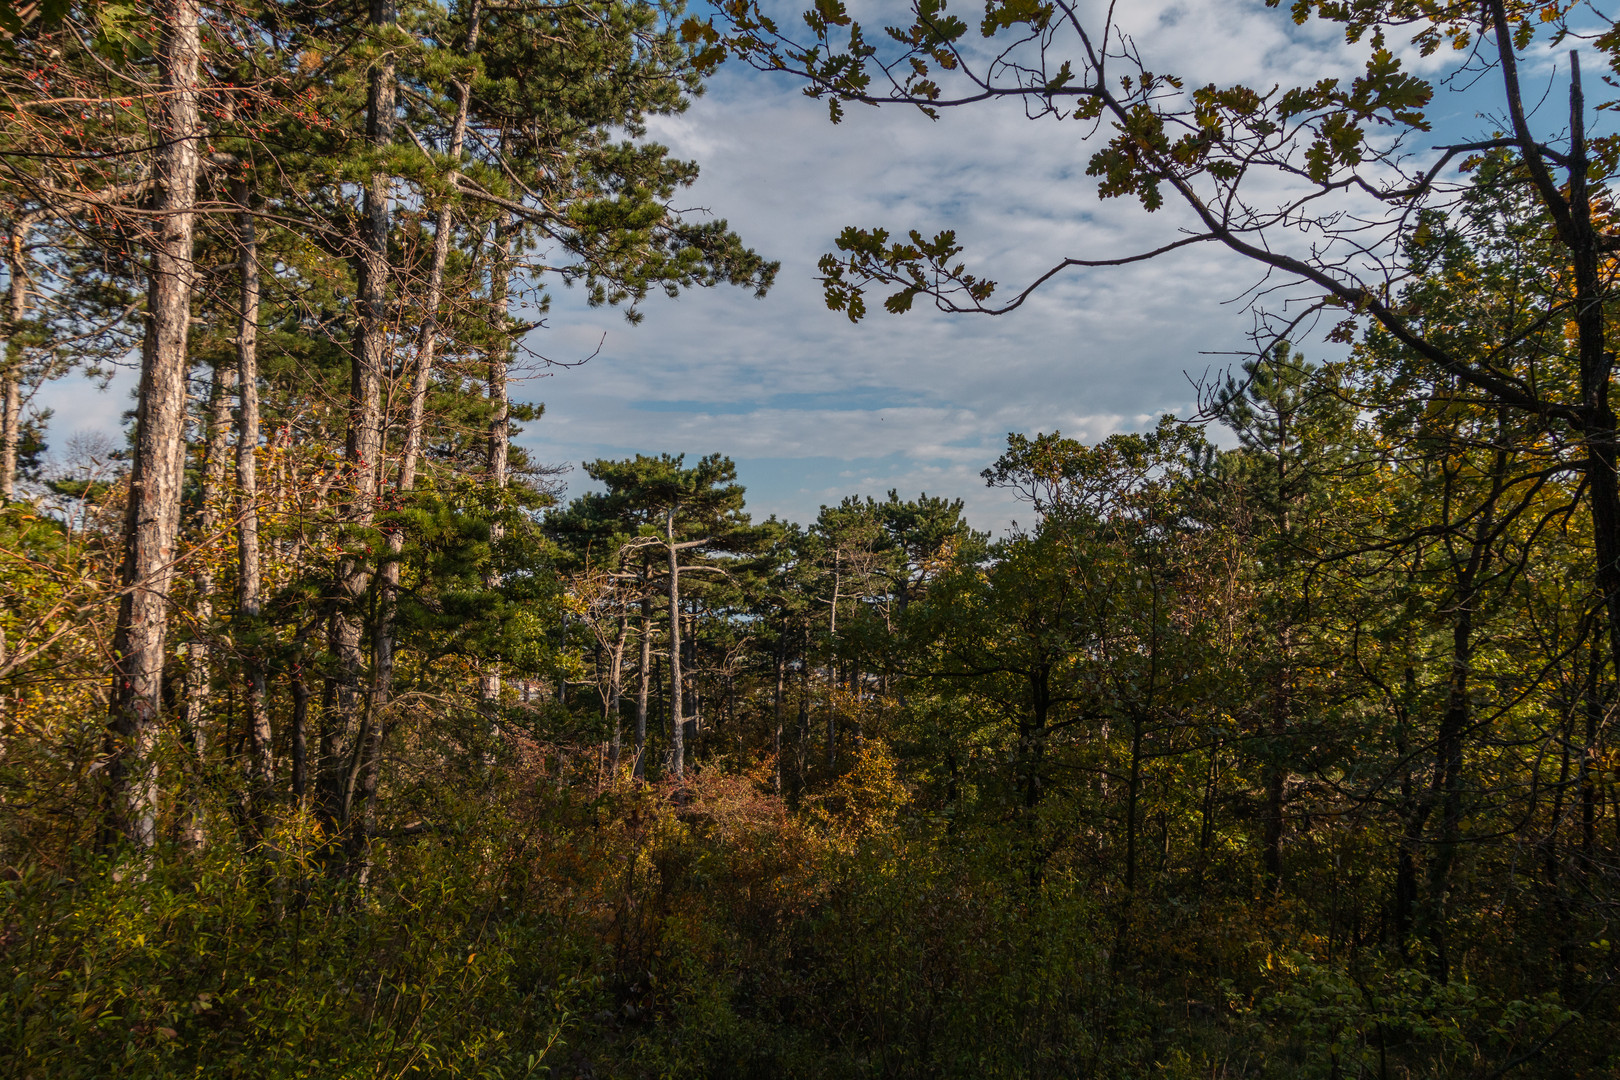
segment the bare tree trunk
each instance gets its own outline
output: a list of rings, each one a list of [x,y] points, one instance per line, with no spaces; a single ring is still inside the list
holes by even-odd
[[[29,227],[27,221],[20,218],[12,224],[7,260],[9,277],[5,351],[0,360],[3,372],[3,402],[0,406],[0,472],[0,503],[14,499],[18,471],[22,416],[21,385],[24,363],[24,350],[19,338],[28,308],[28,287],[24,248]]]
[[[238,398],[236,465],[238,496],[238,612],[250,641],[245,650],[245,703],[248,720],[249,760],[252,795],[251,817],[261,832],[275,780],[264,661],[256,638],[261,607],[261,584],[256,456],[260,440],[258,389],[257,334],[260,306],[260,285],[255,222],[251,210],[251,191],[245,178],[233,182],[233,197],[238,207],[237,222],[240,277],[239,317],[236,343]]]
[[[447,199],[437,212],[433,247],[423,299],[423,315],[411,385],[407,418],[396,489],[402,495],[413,490],[424,437],[425,404],[435,362],[439,330],[438,313],[443,300],[443,281],[454,230],[451,205]],[[372,697],[369,708],[374,721],[378,723],[391,695],[396,640],[394,628],[404,535],[397,526],[387,531],[387,555],[379,571],[379,611],[374,632]],[[467,85],[458,83],[458,102],[447,153],[452,162],[452,174],[458,173],[468,119],[470,92]],[[476,51],[480,27],[480,1],[474,0],[469,16],[468,56]]]
[[[648,708],[651,669],[652,599],[647,590],[646,576],[644,572],[641,578],[642,591],[635,732],[635,759],[632,776],[638,780],[644,779]]]
[[[0,417],[0,423],[3,427],[3,438],[0,442],[0,504],[14,499],[18,470],[22,412],[21,401],[21,360],[8,358],[3,377],[3,413]]]
[[[345,518],[352,527],[365,529],[373,523],[382,450],[381,380],[388,363],[391,189],[391,177],[381,168],[370,176],[364,188],[357,280],[357,309],[345,457],[352,486]],[[380,750],[380,718],[370,716],[360,690],[365,662],[361,611],[372,579],[369,561],[357,554],[345,559],[338,572],[338,595],[331,626],[332,651],[338,664],[331,709],[323,709],[317,785],[317,806],[328,829],[346,832],[352,824],[356,781]],[[391,145],[397,121],[395,60],[386,45],[370,69],[366,137],[370,147],[381,152]],[[375,36],[388,37],[398,17],[391,0],[370,0],[370,29]],[[364,837],[348,837],[351,852],[364,843]]]
[[[493,488],[504,490],[508,479],[509,435],[509,405],[507,393],[507,371],[509,360],[508,319],[511,215],[503,215],[496,225],[490,289],[490,320],[496,332],[496,342],[488,361],[487,391],[491,409],[487,439],[488,481]],[[492,715],[499,702],[501,682],[500,666],[496,661],[487,660],[480,674],[480,698]],[[486,589],[495,590],[502,584],[492,554],[491,564],[485,573],[483,583]],[[504,539],[504,525],[498,518],[491,523],[490,536],[492,547]]]
[[[621,712],[623,662],[629,631],[629,622],[626,616],[620,615],[617,634],[612,651],[609,678],[609,710],[611,714],[612,732],[610,770],[615,786],[617,782],[622,750],[622,717]]]
[[[665,742],[663,764],[664,773],[667,773],[669,765],[669,723],[667,695],[667,686],[663,666],[663,654],[660,653],[653,658],[653,685],[657,688],[654,712],[662,719]]]
[[[209,640],[213,633],[215,581],[212,559],[205,557],[199,562],[196,577],[196,598],[190,640],[183,647],[187,660],[185,683],[186,689],[182,731],[192,750],[194,770],[199,770],[207,750],[206,722],[212,687],[212,647]],[[223,366],[214,368],[211,382],[198,521],[199,543],[208,544],[219,528],[230,433],[230,389],[236,378],[236,370]],[[182,836],[184,844],[194,849],[202,847],[206,840],[199,790],[193,792]],[[200,773],[192,777],[200,789]]]
[[[159,29],[158,63],[162,94],[155,167],[158,179],[157,222],[152,239],[148,311],[121,577],[125,589],[113,643],[115,663],[109,725],[110,757],[106,771],[110,790],[109,823],[140,849],[155,844],[158,782],[155,752],[158,737],[169,600],[181,499],[190,307],[194,277],[193,254],[194,213],[201,133],[198,80],[200,51],[199,8],[194,0],[156,0],[154,7]]]
[[[837,690],[837,637],[836,624],[841,583],[841,551],[835,548],[835,583],[830,616],[829,635],[833,642],[834,654],[829,659],[827,673],[829,694],[826,704],[825,746],[828,771],[832,773],[836,768]]]
[[[678,506],[672,504],[666,512],[666,533],[667,537],[670,640],[669,647],[670,671],[671,762],[675,779],[681,779],[684,774],[685,739],[682,689],[681,642],[678,551],[674,532],[674,521]]]

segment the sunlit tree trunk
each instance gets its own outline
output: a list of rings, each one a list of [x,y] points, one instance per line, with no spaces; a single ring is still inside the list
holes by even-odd
[[[251,191],[245,179],[233,183],[233,196],[238,208],[236,217],[240,284],[238,327],[236,344],[238,401],[236,459],[238,535],[238,613],[249,640],[244,653],[244,702],[248,723],[249,767],[252,791],[252,818],[261,829],[274,782],[274,766],[265,667],[257,637],[261,602],[261,580],[258,517],[257,451],[260,440],[257,334],[260,311],[260,284],[256,227],[251,206]]]
[[[193,262],[194,213],[201,133],[198,78],[200,51],[199,9],[194,0],[155,0],[158,31],[157,64],[162,91],[154,159],[158,184],[140,390],[120,581],[125,589],[113,642],[114,674],[109,724],[110,756],[106,771],[110,788],[110,824],[137,847],[149,848],[155,843],[158,788],[156,753],[161,711],[161,686],[184,470],[184,434],[191,293],[195,277]]]
[[[496,336],[488,359],[487,390],[490,410],[486,463],[490,487],[504,491],[508,482],[509,436],[509,406],[507,380],[509,360],[508,318],[511,232],[511,215],[504,215],[496,224],[490,290],[490,320]],[[480,699],[492,715],[500,698],[501,674],[498,661],[486,660],[480,675]],[[484,588],[492,591],[500,587],[501,580],[493,553],[483,579]],[[504,525],[498,517],[490,523],[490,536],[492,547],[504,540]]]
[[[8,281],[5,348],[0,354],[0,381],[4,382],[0,394],[0,502],[13,500],[18,473],[22,416],[21,393],[24,351],[20,338],[28,310],[28,282],[25,255],[25,247],[30,225],[24,216],[12,222],[7,255]]]
[[[444,299],[444,276],[453,239],[454,223],[449,199],[437,210],[433,246],[421,303],[423,311],[409,393],[406,422],[396,486],[398,497],[406,497],[414,488],[424,438],[425,404],[436,360],[439,331],[439,311]],[[387,555],[379,570],[379,610],[374,630],[372,691],[369,713],[380,735],[383,729],[384,712],[391,697],[396,645],[395,619],[404,537],[403,530],[396,526],[387,531]],[[470,103],[470,88],[457,83],[457,105],[447,152],[454,173],[459,173],[459,162],[463,151]],[[476,53],[480,28],[480,3],[476,0],[470,9],[467,54]],[[378,761],[369,758],[366,767],[368,773],[378,768]],[[375,791],[375,781],[366,784],[370,793]]]

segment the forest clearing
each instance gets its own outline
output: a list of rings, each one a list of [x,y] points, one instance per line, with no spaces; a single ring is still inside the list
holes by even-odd
[[[0,462],[0,1077],[1002,1078],[1590,1078],[1620,1075],[1620,423],[1616,417],[1620,21],[1575,0],[1170,0],[776,5],[768,0],[0,0],[0,213],[5,240]],[[1008,431],[1004,417],[1081,415],[1013,338],[1019,323],[1080,305],[1140,352],[1072,339],[1043,360],[1098,384],[1153,352],[1171,354],[1097,427]],[[807,262],[774,251],[848,176],[799,166],[780,92],[887,177]],[[734,229],[671,138],[804,173]],[[636,379],[619,339],[587,322],[597,307],[638,333],[696,404]],[[567,379],[624,399],[605,422],[527,401]],[[887,324],[936,357],[840,356]],[[85,425],[120,371],[140,382],[114,432]],[[786,372],[747,417],[729,394],[766,364]],[[851,382],[838,364],[888,364],[910,397]],[[1008,124],[1063,166],[994,157]],[[949,364],[975,367],[980,409],[946,399]],[[696,306],[701,356],[658,327]],[[1141,386],[1192,371],[1174,415]],[[1233,55],[1199,37],[1212,25],[1253,42]],[[992,218],[937,177],[969,175]],[[779,305],[796,288],[815,298],[810,323]],[[823,401],[867,399],[863,430]],[[1230,341],[1208,291],[1249,328]],[[1062,196],[1027,204],[1020,171]],[[710,86],[733,112],[697,111]]]

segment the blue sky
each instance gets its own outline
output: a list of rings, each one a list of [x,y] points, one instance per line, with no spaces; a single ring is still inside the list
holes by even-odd
[[[1135,267],[1067,274],[1006,317],[944,316],[922,306],[898,318],[878,310],[858,327],[824,307],[814,265],[845,224],[955,230],[991,276],[1011,287],[1067,255],[1128,252],[1172,239],[1179,223],[1172,209],[1149,216],[1127,200],[1097,201],[1077,125],[1026,119],[1017,107],[974,107],[932,122],[910,110],[852,107],[838,127],[789,80],[732,64],[687,115],[654,125],[652,134],[704,169],[691,201],[724,217],[761,251],[784,262],[779,285],[763,302],[723,290],[652,303],[638,328],[560,295],[543,340],[553,355],[582,355],[604,342],[591,363],[530,383],[524,390],[547,403],[547,416],[523,441],[541,456],[558,462],[642,452],[727,453],[737,461],[754,509],[803,521],[846,494],[941,494],[964,497],[978,526],[999,530],[1021,510],[1002,493],[986,490],[977,473],[995,459],[1008,431],[1055,431],[1089,440],[1150,423],[1160,412],[1190,413],[1195,397],[1192,381],[1232,363],[1253,323],[1242,297],[1258,276],[1253,267],[1216,249],[1194,249]],[[1251,2],[1133,0],[1120,6],[1151,67],[1199,82],[1295,83],[1352,71],[1358,55],[1327,26],[1294,27],[1285,13]],[[1492,126],[1477,111],[1492,104],[1490,93],[1441,91],[1431,144],[1469,137]],[[1430,76],[1452,57],[1420,63]],[[1547,106],[1557,121],[1562,91]],[[1533,70],[1551,72],[1547,56]]]
[[[756,249],[784,264],[777,286],[763,301],[730,288],[648,300],[643,323],[632,327],[613,309],[589,309],[577,292],[561,290],[530,347],[560,362],[596,355],[579,367],[554,368],[513,387],[514,397],[546,403],[546,413],[520,440],[540,460],[572,466],[570,492],[583,490],[582,460],[638,453],[724,453],[736,460],[754,512],[804,521],[848,493],[962,496],[976,525],[999,532],[1021,509],[978,479],[1011,432],[1060,431],[1087,440],[1147,425],[1161,412],[1188,413],[1195,398],[1192,381],[1235,362],[1253,322],[1243,300],[1258,278],[1254,267],[1211,247],[1195,248],[1133,267],[1065,274],[1010,316],[944,316],[922,306],[898,318],[877,310],[858,327],[824,307],[814,265],[845,224],[956,231],[986,273],[1011,289],[1065,256],[1128,253],[1172,240],[1180,222],[1172,208],[1150,216],[1128,200],[1098,201],[1083,168],[1090,152],[1078,124],[1026,120],[1018,106],[980,106],[930,121],[912,110],[854,107],[838,127],[789,80],[728,64],[686,115],[654,121],[649,135],[702,165],[702,177],[684,202],[726,218]],[[1357,57],[1328,26],[1299,27],[1258,0],[1132,0],[1119,6],[1150,67],[1199,83],[1293,84],[1353,72]],[[127,405],[127,379],[103,396],[66,384],[43,395],[58,411],[52,439],[112,424]],[[1487,92],[1441,92],[1431,145],[1476,135],[1492,126],[1476,114],[1494,101]],[[1562,89],[1543,105],[1542,130],[1561,129]],[[1543,88],[1554,61],[1549,53],[1528,65]],[[1448,56],[1420,65],[1432,77]],[[1597,64],[1587,79],[1595,99]]]

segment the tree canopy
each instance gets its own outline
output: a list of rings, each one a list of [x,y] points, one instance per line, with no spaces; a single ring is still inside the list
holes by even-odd
[[[1301,1],[1276,17],[1327,21],[1367,49],[1360,76],[1290,87],[1188,86],[1090,5],[992,0],[974,26],[933,0],[877,33],[835,0],[790,25],[755,0],[727,0],[700,18],[645,0],[336,4],[0,5],[0,213],[7,233],[0,579],[0,1058],[17,1076],[1130,1077],[1599,1077],[1618,1069],[1614,925],[1620,903],[1620,484],[1613,408],[1614,148],[1572,65],[1566,128],[1538,137],[1520,69],[1531,45],[1578,43],[1620,68],[1620,32],[1589,8],[1560,4]],[[1033,122],[1078,120],[1099,137],[1083,153],[1100,198],[1181,205],[1201,226],[1145,252],[1055,257],[1052,274],[1219,243],[1282,282],[1245,362],[1201,387],[1200,412],[1088,442],[1054,431],[1012,433],[981,479],[1028,506],[1027,524],[987,533],[956,495],[842,492],[802,523],[754,515],[743,461],[673,446],[586,461],[573,489],[518,438],[546,414],[511,391],[541,357],[547,295],[569,286],[638,320],[646,297],[728,285],[763,296],[780,269],[721,221],[678,204],[699,169],[648,139],[648,119],[681,112],[728,55],[829,101],[941,110],[1017,98]],[[889,311],[1011,312],[1050,275],[1006,295],[970,269],[956,238],[851,226],[820,266],[828,306],[858,322],[875,287]],[[143,377],[127,437],[50,458],[37,387],[138,355]],[[1429,126],[1433,85],[1402,68],[1402,49],[1466,53],[1502,106],[1503,130],[1413,157],[1406,141]]]

